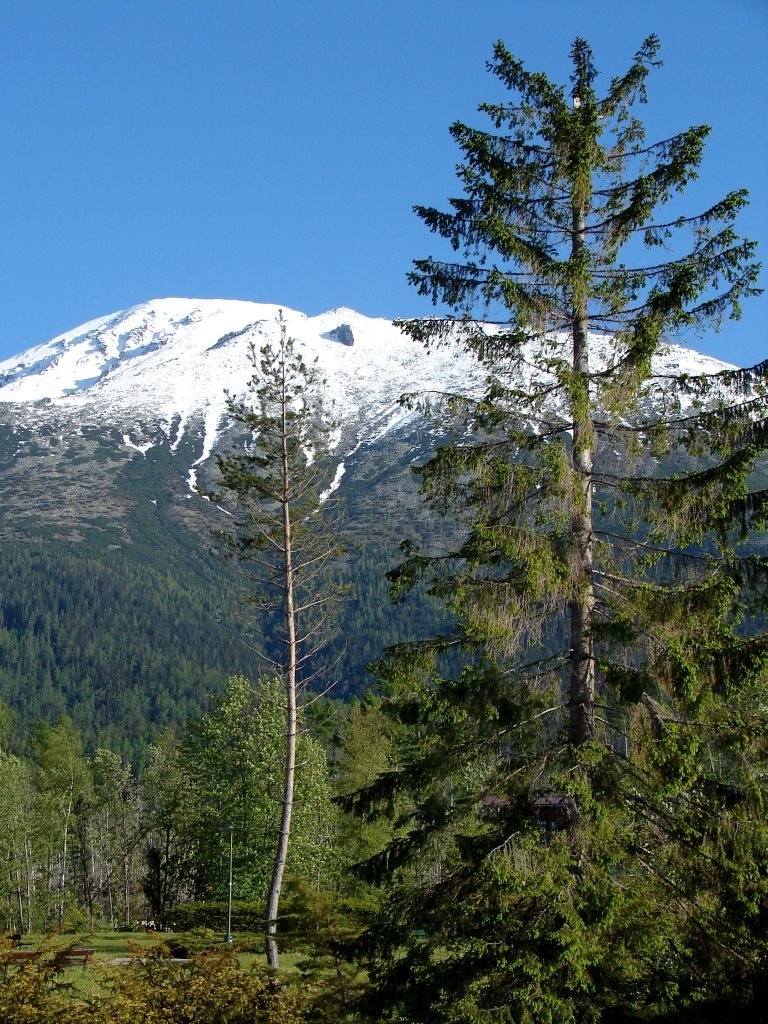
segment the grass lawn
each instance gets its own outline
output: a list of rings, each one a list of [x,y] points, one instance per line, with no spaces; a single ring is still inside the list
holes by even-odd
[[[114,958],[131,956],[131,946],[149,950],[171,936],[163,936],[156,933],[103,931],[90,933],[49,935],[32,933],[23,935],[24,949],[34,950],[40,949],[53,951],[67,947],[95,949],[94,960],[108,961]]]
[[[71,986],[76,993],[85,997],[104,993],[104,983],[112,971],[119,970],[121,966],[113,965],[112,961],[141,954],[180,937],[170,933],[156,933],[103,931],[99,932],[50,936],[39,934],[24,934],[24,950],[42,949],[45,959],[52,957],[56,950],[71,947],[78,949],[94,949],[94,954],[88,966],[74,965],[66,968],[58,974],[60,980]],[[265,953],[239,952],[238,957],[239,964],[246,970],[256,966],[267,967]],[[282,970],[289,974],[297,971],[296,964],[305,958],[306,954],[294,953],[285,953],[280,956]],[[254,935],[235,936],[235,948],[238,940],[254,940]],[[219,944],[223,947],[223,936]]]
[[[149,950],[182,937],[177,933],[144,932],[98,931],[68,934],[50,935],[32,933],[23,935],[24,948],[32,950],[42,948],[53,951],[57,949],[67,947],[94,949],[94,961],[108,961],[133,955],[136,951]],[[252,949],[254,942],[258,945],[262,943],[262,935],[244,934],[235,934],[233,944],[236,948],[239,942],[247,943]],[[266,966],[266,958],[265,954],[239,953],[239,959],[245,966],[258,961]],[[284,959],[289,968],[305,957],[301,954],[281,953],[281,966]],[[218,941],[223,946],[223,936]],[[213,939],[212,946],[217,944],[217,940]]]

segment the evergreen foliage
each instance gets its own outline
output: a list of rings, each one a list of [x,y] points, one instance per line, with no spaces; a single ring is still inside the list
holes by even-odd
[[[646,77],[657,63],[658,41],[653,35],[601,95],[589,44],[575,40],[569,87],[529,71],[499,42],[489,68],[512,96],[483,106],[491,129],[451,126],[465,159],[457,172],[465,193],[445,212],[418,206],[417,214],[458,253],[456,260],[420,259],[410,277],[418,291],[450,306],[457,318],[405,322],[404,329],[427,345],[454,343],[473,350],[488,372],[481,400],[454,395],[421,399],[462,416],[471,438],[443,448],[420,470],[424,494],[435,510],[455,514],[467,529],[454,548],[437,550],[405,544],[406,560],[391,576],[396,596],[423,580],[457,619],[452,632],[396,648],[381,670],[393,715],[410,730],[399,750],[400,764],[346,803],[368,813],[403,793],[415,801],[387,849],[367,862],[371,875],[399,871],[388,909],[366,940],[374,989],[370,1018],[434,1024],[440,1021],[607,1021],[642,1012],[645,1020],[722,997],[742,1006],[757,990],[766,965],[765,899],[768,895],[765,718],[768,681],[766,502],[753,474],[766,446],[767,365],[702,377],[655,378],[653,357],[678,334],[738,318],[742,299],[757,293],[753,243],[738,238],[733,223],[747,196],[735,191],[700,214],[683,213],[678,196],[697,175],[708,127],[695,127],[658,143],[648,143],[634,107],[646,99]],[[445,654],[460,651],[464,667],[447,672]]]
[[[195,535],[181,531],[166,541],[164,570],[152,566],[135,544],[122,553],[99,551],[96,546],[4,541],[0,585],[0,697],[14,712],[14,727],[7,741],[17,749],[22,735],[36,720],[53,724],[64,714],[73,719],[87,751],[107,747],[140,768],[145,762],[147,749],[167,727],[181,731],[188,721],[202,717],[231,675],[252,673],[259,639],[247,636],[239,619],[231,573],[216,559],[194,558]],[[359,508],[365,499],[365,488],[349,495],[357,516],[357,539],[329,570],[322,586],[347,588],[351,598],[338,604],[338,634],[329,642],[326,664],[336,664],[334,696],[347,699],[364,692],[369,683],[366,667],[379,658],[385,646],[407,639],[412,621],[424,622],[426,628],[439,629],[446,618],[438,603],[415,591],[401,607],[392,606],[384,573],[397,561],[396,519],[384,516],[371,537],[372,510]],[[279,651],[271,636],[261,638],[265,651],[274,657]]]
[[[282,775],[280,820],[275,835],[274,863],[267,896],[266,921],[267,958],[272,969],[279,966],[276,934],[280,895],[290,844],[295,797],[299,703],[308,685],[332,686],[331,668],[322,658],[332,634],[341,591],[330,582],[327,572],[340,552],[338,514],[332,490],[328,455],[333,424],[324,412],[320,381],[315,367],[308,367],[289,336],[281,315],[279,342],[250,352],[254,371],[244,401],[228,396],[228,413],[250,436],[244,450],[216,458],[221,492],[216,499],[235,503],[232,523],[217,534],[249,586],[243,597],[251,610],[250,625],[260,643],[253,650],[279,676],[286,726],[280,752],[275,751],[276,765]]]
[[[69,714],[88,749],[104,746],[137,763],[142,763],[147,747],[166,728],[199,717],[207,708],[210,695],[222,692],[229,675],[248,668],[250,652],[238,641],[232,603],[221,586],[204,579],[191,579],[176,571],[160,572],[116,555],[101,559],[82,550],[4,542],[0,597],[0,696],[14,712],[15,746],[28,726],[37,721],[54,722]]]

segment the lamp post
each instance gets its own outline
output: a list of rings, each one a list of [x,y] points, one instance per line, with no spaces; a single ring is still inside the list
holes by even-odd
[[[226,831],[229,835],[229,859],[228,882],[227,921],[227,932],[224,939],[226,943],[231,944],[233,940],[231,929],[232,901],[233,875],[233,841],[234,825],[230,824],[225,824],[219,827],[222,831]]]

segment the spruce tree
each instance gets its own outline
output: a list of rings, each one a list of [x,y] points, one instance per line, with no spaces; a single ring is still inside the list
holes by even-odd
[[[651,35],[624,74],[599,93],[592,53],[584,39],[573,43],[569,86],[529,71],[499,42],[489,67],[512,99],[481,105],[490,128],[451,127],[464,159],[457,172],[464,191],[447,212],[416,207],[426,226],[452,246],[457,259],[419,259],[410,277],[418,292],[448,306],[455,316],[404,322],[404,330],[427,345],[454,344],[474,352],[488,373],[484,394],[411,398],[458,418],[459,436],[421,468],[423,491],[436,510],[457,515],[462,537],[453,550],[429,551],[405,544],[407,559],[391,575],[396,594],[424,580],[456,616],[454,632],[400,646],[380,668],[394,714],[413,728],[400,767],[348,801],[362,809],[410,789],[418,808],[370,872],[398,872],[389,913],[371,933],[370,970],[377,989],[373,1017],[418,1022],[496,1020],[605,1020],[659,1014],[730,994],[737,1003],[754,991],[768,950],[760,902],[768,896],[764,725],[768,661],[765,461],[768,361],[748,370],[658,376],[659,356],[677,337],[739,318],[741,300],[758,293],[754,244],[737,237],[733,222],[748,198],[737,190],[696,215],[682,211],[680,195],[697,175],[709,127],[698,126],[656,143],[647,142],[635,107],[646,100],[646,78],[657,62],[658,40]]]
[[[322,404],[322,383],[315,367],[307,365],[280,317],[278,341],[251,352],[254,373],[245,398],[228,397],[228,414],[249,434],[245,447],[217,460],[221,498],[232,506],[230,526],[218,534],[249,584],[244,598],[250,608],[249,620],[255,638],[254,647],[266,674],[277,674],[283,686],[286,729],[283,756],[282,810],[266,907],[266,939],[268,964],[275,970],[279,965],[276,935],[279,904],[291,832],[300,698],[309,685],[329,687],[329,665],[322,657],[333,630],[334,614],[341,592],[330,580],[329,567],[340,551],[338,506],[329,497],[331,480],[329,454],[333,425]]]

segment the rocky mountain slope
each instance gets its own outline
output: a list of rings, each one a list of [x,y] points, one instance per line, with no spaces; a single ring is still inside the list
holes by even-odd
[[[130,523],[139,500],[153,506],[143,511],[188,525],[202,501],[195,491],[199,474],[226,433],[225,392],[242,393],[250,376],[249,348],[277,335],[279,307],[242,302],[169,299],[152,302],[86,324],[0,365],[0,473],[4,478],[6,530],[75,539],[88,530],[112,532],[111,544],[135,542]],[[412,434],[417,416],[397,404],[402,391],[461,386],[474,376],[469,360],[441,352],[428,356],[387,321],[369,319],[342,308],[311,318],[287,309],[283,312],[289,332],[299,343],[308,361],[316,360],[326,381],[328,411],[339,423],[336,482],[356,474],[371,482],[363,455],[384,439]]]
[[[165,299],[153,301],[90,322],[0,364],[0,469],[5,497],[1,514],[3,531],[78,539],[88,530],[102,532],[110,545],[137,542],[130,524],[135,517],[165,517],[168,524],[189,523],[202,502],[194,489],[227,432],[225,391],[241,395],[251,374],[248,349],[278,335],[278,306],[226,300]],[[288,309],[282,311],[290,335],[296,339],[308,361],[316,361],[326,382],[328,410],[339,424],[335,483],[345,491],[375,488],[380,475],[389,476],[393,465],[417,457],[427,439],[417,413],[400,407],[402,392],[477,391],[482,385],[483,371],[471,357],[442,347],[427,353],[389,321],[369,318],[343,307],[312,317]],[[664,370],[713,373],[725,365],[674,346],[666,356]]]

